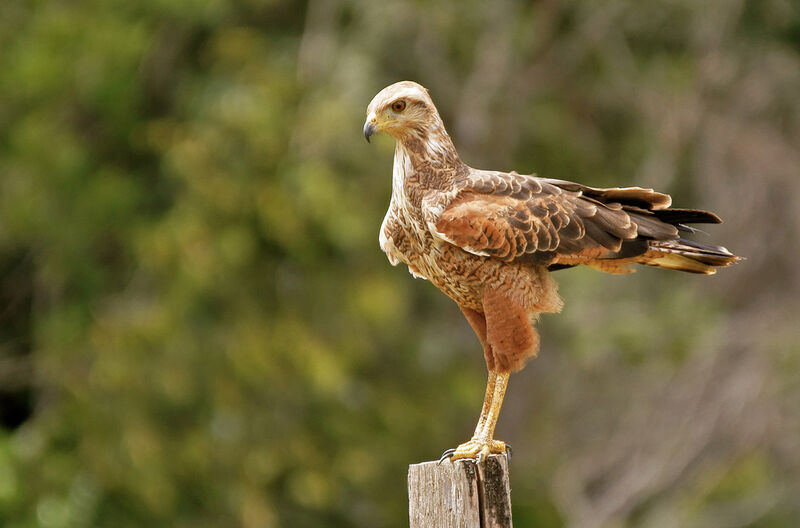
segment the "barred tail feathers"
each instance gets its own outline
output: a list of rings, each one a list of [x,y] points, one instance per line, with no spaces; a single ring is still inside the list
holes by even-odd
[[[702,244],[681,238],[673,241],[651,241],[649,248],[646,252],[637,258],[636,262],[640,264],[681,271],[708,275],[716,273],[716,268],[730,265],[741,259],[730,253],[725,247]]]

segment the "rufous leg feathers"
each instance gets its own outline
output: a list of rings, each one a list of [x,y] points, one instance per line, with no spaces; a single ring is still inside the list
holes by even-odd
[[[486,340],[490,347],[493,355],[493,365],[497,371],[505,372],[509,371],[514,372],[521,370],[529,359],[535,356],[539,349],[539,337],[538,333],[531,323],[531,317],[528,310],[498,288],[487,287],[484,291],[483,300],[484,316],[486,320]]]

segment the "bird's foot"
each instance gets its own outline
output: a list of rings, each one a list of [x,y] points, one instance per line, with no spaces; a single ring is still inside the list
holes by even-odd
[[[445,451],[439,459],[439,463],[449,458],[452,461],[463,459],[470,459],[479,464],[486,460],[490,454],[505,454],[510,461],[511,455],[511,447],[507,445],[503,441],[473,437],[471,440],[461,444],[456,448],[452,448]]]

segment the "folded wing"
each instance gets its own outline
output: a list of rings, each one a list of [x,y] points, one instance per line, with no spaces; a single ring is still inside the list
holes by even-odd
[[[523,260],[557,269],[582,264],[591,265],[610,272],[628,272],[630,263],[638,263],[682,269],[675,256],[684,246],[678,230],[693,231],[686,223],[720,223],[719,218],[707,211],[668,208],[672,200],[668,195],[637,187],[629,188],[599,189],[561,180],[553,180],[517,174],[473,170],[459,189],[445,204],[430,208],[427,215],[429,228],[437,236],[474,254],[510,261]],[[691,253],[710,250],[717,259],[711,264],[692,265],[682,271],[711,273],[715,265],[724,265],[720,256],[733,257],[723,247],[690,245]],[[661,265],[652,259],[654,252],[669,251],[669,263],[659,254]]]

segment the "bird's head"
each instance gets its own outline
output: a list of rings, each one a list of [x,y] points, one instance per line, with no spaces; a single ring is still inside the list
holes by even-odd
[[[441,121],[430,97],[427,90],[423,86],[411,81],[401,81],[386,87],[375,96],[367,107],[367,117],[364,127],[364,134],[368,142],[373,133],[385,132],[400,140],[415,132],[419,135],[424,135],[427,130],[441,125]]]

